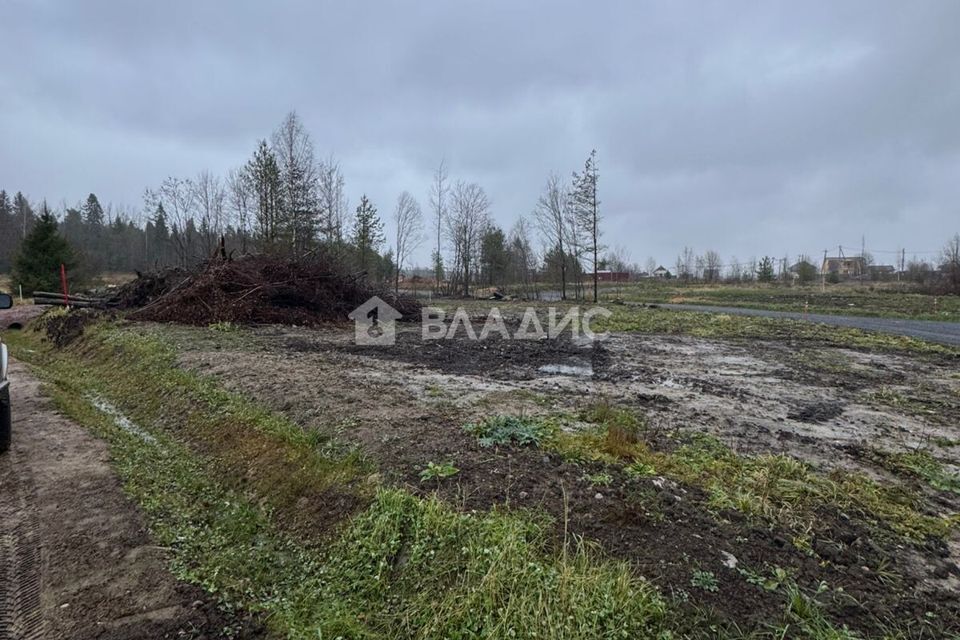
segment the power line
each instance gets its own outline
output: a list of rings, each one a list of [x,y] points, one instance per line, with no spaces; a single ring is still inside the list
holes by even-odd
[[[879,250],[866,248],[866,252],[871,254],[876,253],[896,254],[900,254],[903,249],[897,250]],[[938,254],[942,252],[939,250],[934,250],[930,251],[907,251],[911,254]],[[862,249],[858,247],[841,246],[845,250],[858,252]]]

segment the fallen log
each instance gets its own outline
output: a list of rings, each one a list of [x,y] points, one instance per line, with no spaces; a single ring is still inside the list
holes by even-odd
[[[33,295],[34,299],[41,298],[58,299],[63,300],[65,294],[53,292],[35,291],[34,290]],[[94,298],[86,296],[70,294],[65,297],[69,300],[79,302],[101,302],[101,298]]]
[[[45,298],[34,298],[34,304],[45,306],[67,306],[81,308],[102,308],[106,306],[103,302],[98,302],[64,301],[61,296],[61,299]]]

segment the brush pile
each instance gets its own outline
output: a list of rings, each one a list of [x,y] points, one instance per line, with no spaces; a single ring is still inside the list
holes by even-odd
[[[168,267],[154,273],[137,273],[138,277],[134,280],[118,288],[110,298],[108,304],[121,309],[132,309],[142,307],[179,286],[191,277],[191,272],[186,269],[178,267]]]
[[[413,298],[394,295],[370,285],[364,276],[348,274],[330,258],[318,255],[308,261],[296,262],[268,256],[246,256],[235,260],[212,260],[193,273],[180,272],[166,275],[143,276],[121,288],[116,297],[121,308],[136,308],[127,316],[133,319],[204,326],[218,323],[315,325],[327,322],[345,321],[350,312],[374,295],[378,295],[409,319],[419,315],[420,303]]]

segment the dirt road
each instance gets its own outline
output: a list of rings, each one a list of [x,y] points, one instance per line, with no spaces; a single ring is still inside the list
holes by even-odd
[[[802,313],[752,309],[748,308],[681,304],[658,304],[659,307],[673,310],[753,316],[811,321],[830,325],[896,334],[952,345],[960,345],[960,323],[901,319]]]
[[[166,552],[152,544],[140,513],[123,492],[108,463],[108,445],[57,412],[40,391],[40,384],[21,364],[14,362],[11,370],[14,423],[13,447],[0,457],[0,640],[78,639],[93,638],[116,640],[183,638],[256,637],[259,631],[222,613],[199,588],[177,581],[167,570]]]

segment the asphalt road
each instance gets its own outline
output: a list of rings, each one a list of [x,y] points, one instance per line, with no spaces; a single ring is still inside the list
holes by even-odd
[[[684,311],[702,312],[801,320],[837,326],[902,335],[944,344],[960,346],[960,323],[884,318],[804,313],[751,309],[747,308],[682,304],[658,304],[660,308]]]

